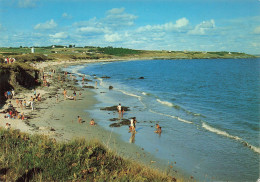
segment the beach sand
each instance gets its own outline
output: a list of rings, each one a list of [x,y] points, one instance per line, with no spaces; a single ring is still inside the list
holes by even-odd
[[[142,148],[130,143],[127,143],[121,140],[119,135],[112,132],[113,128],[109,131],[99,126],[97,121],[97,125],[91,126],[89,123],[91,119],[89,112],[95,105],[98,102],[95,98],[95,93],[89,89],[76,88],[75,86],[76,82],[67,75],[67,81],[63,83],[57,79],[57,75],[62,73],[56,72],[56,74],[50,81],[50,87],[40,87],[36,88],[36,92],[42,94],[43,101],[39,102],[36,102],[36,110],[32,110],[29,108],[22,110],[16,107],[15,99],[14,100],[10,100],[19,112],[23,112],[31,118],[23,121],[16,119],[8,119],[4,118],[4,114],[0,114],[0,127],[5,127],[5,123],[10,123],[12,129],[19,129],[20,131],[32,134],[43,134],[60,141],[64,142],[78,138],[83,138],[88,141],[97,140],[105,145],[109,149],[121,156],[127,159],[142,163],[165,172],[167,171],[177,177],[186,178],[184,174],[178,170],[170,168],[165,162],[157,158],[156,158],[147,151]],[[48,62],[35,65],[39,69],[45,68],[45,70],[50,70],[55,68],[56,70],[70,64],[85,64],[86,62],[77,63],[73,62],[73,63],[62,61],[52,63]],[[63,92],[64,87],[67,89],[68,95],[72,95],[75,88],[77,90],[77,101],[64,99]],[[33,94],[33,90],[26,93],[18,93],[15,98],[26,99],[28,100]],[[82,124],[77,121],[79,115],[82,119]],[[5,105],[2,110],[6,109],[8,105]],[[57,103],[56,96],[58,94],[58,101]],[[82,96],[79,96],[79,92],[81,92]]]

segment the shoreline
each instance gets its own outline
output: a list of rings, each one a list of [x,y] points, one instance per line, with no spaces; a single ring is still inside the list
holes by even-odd
[[[42,134],[47,135],[59,141],[65,142],[77,138],[83,138],[88,141],[97,139],[112,151],[116,152],[119,156],[142,163],[150,167],[165,171],[170,170],[170,174],[174,174],[177,178],[184,177],[189,178],[188,175],[170,168],[161,161],[150,154],[149,151],[144,151],[144,149],[135,145],[130,144],[123,141],[118,134],[112,132],[105,129],[100,126],[89,126],[91,108],[93,108],[97,101],[94,97],[95,93],[88,89],[79,89],[75,84],[76,82],[69,81],[64,83],[68,86],[75,87],[82,93],[82,96],[77,98],[77,101],[71,100],[64,100],[62,95],[63,87],[57,84],[51,83],[51,87],[41,87],[40,89],[36,89],[37,93],[41,93],[42,97],[47,99],[39,104],[36,104],[36,110],[31,112],[31,110],[26,110],[25,114],[34,118],[28,120],[29,124],[16,119],[6,119],[0,126],[0,127],[4,127],[2,124],[9,121],[12,129],[18,129],[24,132],[32,134]],[[123,61],[125,60],[108,60],[86,61],[76,61],[45,62],[35,65],[39,69],[47,68],[51,70],[54,65],[56,70],[58,65],[59,69],[69,66],[89,63],[104,62]],[[31,93],[22,93],[16,96],[29,98],[33,94],[33,90]],[[84,123],[81,124],[77,122],[77,116],[79,116],[83,119]],[[56,101],[55,94],[59,93],[59,101],[57,104]],[[70,96],[74,90],[68,90]],[[5,106],[2,108],[6,108],[6,104]],[[55,79],[55,77],[51,80]],[[15,103],[13,103],[14,107]]]

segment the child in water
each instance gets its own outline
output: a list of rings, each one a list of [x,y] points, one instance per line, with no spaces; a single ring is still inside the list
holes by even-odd
[[[96,125],[95,121],[93,120],[95,119],[91,119],[90,124],[90,125],[94,126],[92,125]]]

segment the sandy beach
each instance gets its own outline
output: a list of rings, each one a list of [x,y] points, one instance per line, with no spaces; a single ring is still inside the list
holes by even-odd
[[[89,123],[92,118],[90,118],[89,110],[94,107],[98,101],[95,98],[95,93],[89,89],[85,89],[75,86],[77,83],[74,76],[69,74],[65,78],[65,83],[57,78],[65,74],[61,72],[61,68],[74,64],[84,64],[89,61],[77,62],[61,61],[59,62],[51,62],[39,63],[34,66],[47,72],[55,68],[56,72],[51,78],[49,74],[48,79],[50,83],[50,87],[44,86],[36,88],[36,94],[40,93],[43,100],[35,103],[36,110],[33,110],[29,107],[22,109],[18,107],[15,102],[17,98],[24,100],[29,100],[32,95],[33,97],[34,89],[25,93],[17,93],[14,97],[14,99],[7,100],[7,103],[11,101],[16,110],[21,113],[23,112],[27,118],[26,120],[4,118],[4,114],[0,114],[0,127],[5,127],[6,122],[7,123],[11,124],[11,129],[15,130],[15,129],[32,134],[43,134],[62,142],[70,141],[76,138],[83,138],[88,141],[97,140],[104,144],[107,147],[122,157],[140,162],[163,171],[168,171],[176,176],[180,176],[183,177],[183,174],[175,169],[169,169],[169,165],[157,158],[156,158],[147,151],[142,148],[132,144],[122,141],[119,135],[113,133],[113,127],[110,132],[97,124],[100,121],[95,120],[97,125],[91,126]],[[77,96],[76,100],[65,99],[63,95],[64,88],[67,90],[67,95],[72,95],[74,90],[76,90]],[[78,116],[82,117],[82,123],[78,123]],[[2,111],[7,109],[7,104],[0,110]],[[104,61],[117,61],[115,60],[101,60]]]

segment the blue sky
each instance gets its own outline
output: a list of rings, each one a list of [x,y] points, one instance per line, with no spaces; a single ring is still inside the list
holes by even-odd
[[[123,47],[136,49],[153,50],[178,50],[201,51],[230,51],[243,52],[253,54],[260,54],[260,0],[29,0],[28,0],[0,0],[0,47],[19,46],[32,46],[65,45],[74,44],[77,46],[104,46]]]

